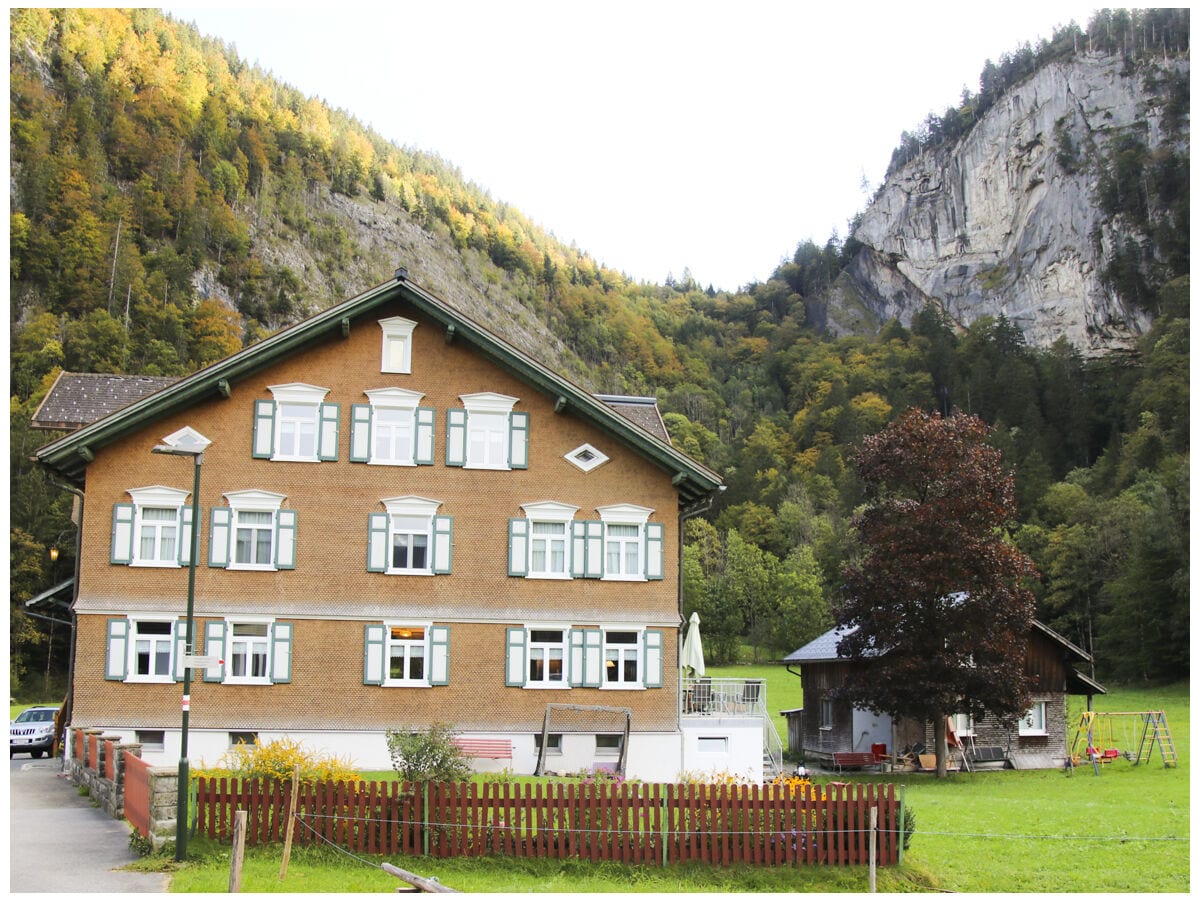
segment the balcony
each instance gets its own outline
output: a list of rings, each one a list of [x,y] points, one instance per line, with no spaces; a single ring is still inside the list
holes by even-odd
[[[766,704],[766,686],[761,680],[729,678],[686,678],[682,678],[681,713],[684,717],[703,716],[736,717],[769,717]]]

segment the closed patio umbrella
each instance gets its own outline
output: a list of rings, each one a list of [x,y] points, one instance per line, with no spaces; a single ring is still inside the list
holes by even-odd
[[[700,619],[697,612],[693,612],[689,621],[689,626],[683,644],[680,666],[691,669],[694,677],[702,677],[705,673],[705,666],[699,626]]]

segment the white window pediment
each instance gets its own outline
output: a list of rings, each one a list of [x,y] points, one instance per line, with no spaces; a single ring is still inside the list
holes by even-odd
[[[468,412],[493,413],[507,413],[512,411],[519,398],[492,392],[481,392],[477,393],[460,395],[460,399]]]
[[[603,522],[610,524],[628,524],[643,525],[647,522],[649,517],[655,510],[630,504],[617,504],[596,508]]]
[[[158,485],[128,490],[127,492],[135,504],[142,506],[178,507],[183,505],[189,496],[189,491]]]
[[[432,517],[440,506],[442,502],[417,496],[408,495],[398,497],[381,499],[381,501],[388,513],[392,515],[413,516],[425,516]]]
[[[398,388],[383,388],[364,391],[372,406],[405,409],[415,409],[424,397],[424,393]]]
[[[528,519],[545,521],[564,522],[572,520],[579,507],[574,506],[554,501],[544,501],[535,503],[525,504],[521,506]]]
[[[286,497],[286,495],[260,490],[229,491],[223,494],[231,508],[235,510],[244,509],[252,509],[278,511]]]
[[[286,384],[271,385],[267,388],[271,393],[276,402],[318,403],[322,402],[330,389],[305,383],[295,382]]]

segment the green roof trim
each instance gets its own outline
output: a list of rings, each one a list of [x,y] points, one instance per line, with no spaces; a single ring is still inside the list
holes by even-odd
[[[718,489],[723,481],[720,476],[614,411],[602,401],[518,349],[406,278],[385,282],[271,336],[126,407],[45,446],[34,452],[37,462],[76,485],[84,484],[86,467],[95,451],[136,430],[201,400],[216,396],[228,396],[232,385],[330,335],[344,335],[350,320],[394,300],[401,300],[442,325],[453,339],[467,341],[495,364],[559,403],[566,400],[577,415],[621,440],[633,450],[671,474],[683,504],[693,503]]]

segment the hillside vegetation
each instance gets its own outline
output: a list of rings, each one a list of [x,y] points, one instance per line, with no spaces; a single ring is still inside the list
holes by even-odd
[[[855,552],[848,521],[862,491],[846,461],[855,444],[910,406],[974,412],[996,427],[994,439],[1017,474],[1021,517],[1012,536],[1038,563],[1039,617],[1097,655],[1097,675],[1117,679],[1175,678],[1188,673],[1188,426],[1189,292],[1186,251],[1144,284],[1158,318],[1134,355],[1086,361],[1067,343],[1033,350],[1003,317],[956,330],[936,307],[927,308],[907,329],[891,322],[877,336],[830,339],[809,326],[805,304],[834,282],[854,250],[854,240],[804,241],[770,279],[731,294],[697,285],[687,272],[660,285],[637,283],[555,238],[437,157],[390,144],[343,112],[278,82],[219,42],[152,10],[21,9],[10,12],[10,210],[12,675],[14,686],[38,682],[64,667],[63,629],[19,614],[21,604],[72,573],[70,497],[31,469],[30,452],[52,436],[29,431],[29,418],[58,370],[185,375],[387,278],[402,263],[417,281],[592,390],[657,396],[677,446],[724,474],[729,485],[706,518],[690,522],[684,564],[686,614],[699,609],[714,660],[730,659],[746,637],[769,660],[796,648],[827,626],[843,563]],[[1113,29],[1111,12],[1079,32],[1096,51],[1126,54],[1176,52],[1181,23],[1173,17],[1170,41],[1100,42]],[[1130,153],[1115,184],[1135,186],[1151,162]],[[1159,22],[1146,12],[1122,20],[1136,39]],[[1186,234],[1162,232],[1163,245],[1186,248]],[[1155,220],[1158,229],[1182,228],[1177,218]],[[46,553],[52,544],[66,552],[53,564]]]

